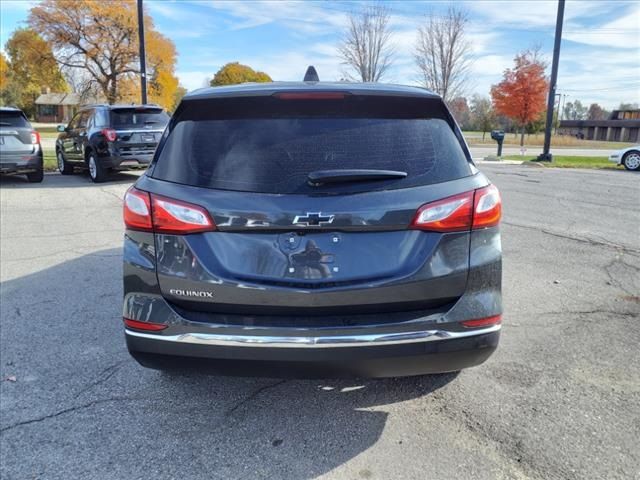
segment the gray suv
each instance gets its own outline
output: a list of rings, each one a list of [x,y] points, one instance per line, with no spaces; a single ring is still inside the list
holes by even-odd
[[[33,129],[26,116],[20,109],[12,107],[0,107],[0,174],[25,174],[29,182],[39,183],[43,181],[43,154],[39,133]]]
[[[347,376],[384,377],[455,371],[484,362],[497,348],[501,325],[501,247],[499,227],[501,200],[498,190],[475,168],[458,126],[440,97],[423,89],[392,85],[298,82],[241,85],[198,90],[184,97],[165,131],[148,171],[126,193],[124,204],[124,329],[129,352],[145,367],[231,374],[310,377]]]

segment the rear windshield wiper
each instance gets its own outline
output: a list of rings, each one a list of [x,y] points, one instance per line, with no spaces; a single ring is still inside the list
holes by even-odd
[[[407,177],[407,172],[387,170],[367,169],[337,169],[335,170],[320,170],[309,173],[307,177],[310,184],[314,186],[332,183],[342,183],[364,181],[395,179],[403,178]]]

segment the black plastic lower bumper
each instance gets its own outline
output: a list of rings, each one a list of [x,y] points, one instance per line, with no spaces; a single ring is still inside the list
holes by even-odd
[[[143,366],[163,370],[186,370],[193,372],[228,375],[310,378],[347,377],[395,377],[450,372],[478,365],[484,362],[497,348],[500,332],[491,333],[460,338],[408,344],[328,348],[297,348],[233,347],[177,343],[126,335],[128,348],[132,356]]]

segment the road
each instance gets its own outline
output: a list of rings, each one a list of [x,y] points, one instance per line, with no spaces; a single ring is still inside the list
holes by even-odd
[[[632,479],[640,476],[640,354],[640,219],[638,207],[640,175],[622,171],[585,171],[498,165],[482,167],[503,192],[505,217],[503,226],[505,315],[501,344],[495,355],[484,365],[452,375],[370,381],[316,381],[167,375],[139,367],[126,353],[121,324],[121,196],[136,177],[121,173],[111,184],[92,185],[86,176],[47,175],[43,184],[35,186],[17,178],[0,180],[1,227],[0,420],[0,477],[4,479],[296,479],[388,479],[392,478],[483,479]]]

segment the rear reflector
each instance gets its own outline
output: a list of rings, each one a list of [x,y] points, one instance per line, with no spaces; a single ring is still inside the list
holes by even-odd
[[[291,92],[287,93],[278,93],[274,95],[274,97],[283,100],[329,100],[344,99],[346,96],[346,94],[341,92]]]
[[[123,318],[126,327],[135,329],[140,330],[153,331],[157,331],[165,329],[169,326],[168,325],[148,322],[143,322],[126,318]]]
[[[497,315],[493,316],[484,318],[469,320],[461,322],[465,327],[475,328],[478,327],[484,327],[489,326],[496,325],[501,323],[501,315]]]
[[[428,231],[445,232],[454,232],[491,227],[499,224],[501,216],[501,198],[498,190],[493,184],[486,187],[453,196],[423,205],[418,210],[409,228]]]
[[[181,234],[196,233],[215,230],[215,223],[207,211],[200,206],[141,191],[132,186],[125,194],[123,216],[126,227],[133,230],[152,231],[156,233]]]

